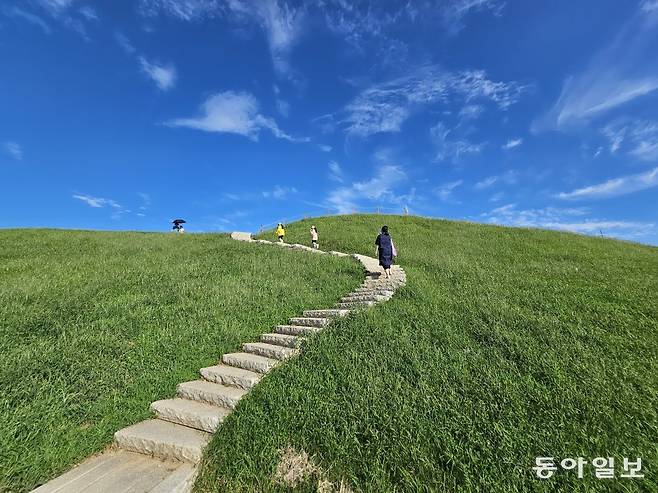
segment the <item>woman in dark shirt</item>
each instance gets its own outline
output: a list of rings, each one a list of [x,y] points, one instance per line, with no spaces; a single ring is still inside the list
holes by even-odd
[[[381,232],[377,237],[375,243],[377,247],[377,254],[379,259],[379,263],[383,268],[387,279],[391,276],[391,264],[393,263],[394,253],[394,248],[392,240],[388,230],[388,226],[382,226]]]

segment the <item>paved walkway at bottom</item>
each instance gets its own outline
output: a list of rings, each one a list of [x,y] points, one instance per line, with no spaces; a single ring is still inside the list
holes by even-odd
[[[155,460],[147,455],[121,450],[107,452],[90,458],[75,468],[44,485],[36,489],[33,493],[80,492],[147,493],[182,493],[190,490],[195,478],[196,468],[192,463],[177,461]]]

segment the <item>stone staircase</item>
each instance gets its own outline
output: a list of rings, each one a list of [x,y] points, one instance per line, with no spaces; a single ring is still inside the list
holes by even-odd
[[[218,364],[200,370],[200,379],[177,385],[176,397],[153,402],[150,407],[155,417],[115,432],[115,446],[101,455],[89,459],[65,474],[34,490],[40,493],[109,492],[186,492],[191,490],[196,473],[196,466],[213,434],[242,398],[273,368],[297,354],[307,338],[323,330],[336,318],[348,315],[350,311],[366,308],[391,298],[397,288],[405,284],[406,276],[401,266],[393,266],[391,279],[385,279],[376,259],[356,254],[354,256],[364,267],[366,274],[361,286],[342,298],[335,308],[305,311],[302,316],[290,318],[288,325],[277,325],[272,332],[261,334],[259,342],[244,342],[241,352],[224,354]],[[338,252],[323,252],[303,245],[254,240],[249,233],[233,233],[232,238],[239,240],[307,251],[319,254],[348,255]]]

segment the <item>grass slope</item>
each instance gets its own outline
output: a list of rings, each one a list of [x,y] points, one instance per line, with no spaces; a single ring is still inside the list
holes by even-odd
[[[233,351],[241,344],[306,309],[330,305],[362,280],[359,265],[344,259],[317,256],[236,242],[222,235],[188,235],[22,230],[0,230],[0,432],[0,491],[25,491],[50,478],[112,441],[113,431],[150,416],[148,406],[151,401],[173,395],[177,383],[197,378],[199,368],[214,364],[222,353]]]
[[[658,491],[658,248],[556,232],[507,228],[406,217],[353,215],[312,219],[289,225],[287,241],[308,243],[310,222],[318,226],[322,248],[373,255],[375,236],[384,221],[390,226],[409,283],[389,302],[340,322],[318,336],[297,359],[276,370],[255,389],[217,433],[206,456],[197,491],[277,491],[272,479],[281,448],[289,445],[312,455],[332,481],[346,480],[357,491]],[[541,483],[532,470],[537,456],[573,457],[615,456],[619,476],[623,457],[643,458],[645,480],[597,480],[588,464],[584,479],[577,479],[574,471],[561,473]],[[301,491],[315,491],[317,478],[297,488]]]

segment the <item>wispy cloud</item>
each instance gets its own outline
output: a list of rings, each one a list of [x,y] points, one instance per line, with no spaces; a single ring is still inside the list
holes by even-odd
[[[78,10],[79,13],[88,20],[98,20],[99,18],[97,13],[95,9],[88,5],[85,5]]]
[[[377,174],[369,180],[353,183],[349,186],[342,186],[331,191],[328,196],[327,201],[328,206],[339,213],[349,213],[358,208],[365,203],[371,204],[376,201],[399,204],[403,199],[401,194],[396,193],[396,189],[399,185],[407,180],[407,175],[399,166],[391,165],[385,165],[378,168]]]
[[[172,63],[166,64],[160,64],[156,62],[150,62],[144,57],[140,55],[139,60],[143,72],[151,78],[156,84],[160,90],[167,91],[175,86],[177,78],[177,72],[175,67]]]
[[[647,13],[650,13],[658,10],[658,0],[643,0],[641,4],[641,10]]]
[[[119,203],[114,200],[100,197],[96,197],[84,194],[74,194],[72,197],[85,203],[89,206],[93,208],[97,208],[110,207],[116,209],[122,209],[122,207]]]
[[[167,122],[167,125],[192,128],[209,132],[232,133],[245,136],[252,140],[257,141],[260,133],[263,129],[270,131],[275,137],[294,142],[307,142],[308,138],[295,138],[282,131],[274,120],[259,113],[259,106],[255,97],[249,93],[228,91],[210,96],[203,104],[201,108],[201,117],[176,119]]]
[[[492,186],[498,181],[498,177],[496,176],[491,176],[489,177],[484,179],[478,182],[473,186],[477,190],[483,190],[488,188]]]
[[[615,153],[624,147],[627,153],[641,160],[648,161],[654,161],[658,160],[658,122],[643,120],[629,120],[618,120],[607,125],[601,129],[602,134],[609,140],[609,149],[611,153]]]
[[[328,164],[329,172],[329,176],[330,180],[338,182],[343,182],[343,171],[341,167],[338,162],[334,161],[330,161]]]
[[[264,198],[271,198],[279,200],[286,199],[290,195],[298,193],[297,189],[293,187],[285,187],[278,185],[276,185],[273,190],[261,192]]]
[[[254,22],[262,31],[267,41],[275,70],[281,74],[287,74],[290,69],[288,59],[290,51],[297,41],[301,32],[302,22],[305,12],[303,7],[281,0],[262,0],[258,1],[234,0],[141,0],[140,7],[141,12],[146,15],[155,15],[162,13],[186,21],[196,21],[208,18],[219,17],[227,18],[236,22]]]
[[[552,229],[587,234],[602,234],[624,238],[632,238],[645,235],[656,227],[654,223],[637,222],[633,221],[605,220],[587,217],[590,210],[583,208],[563,208],[549,207],[534,209],[520,209],[514,204],[506,204],[480,216],[490,223],[510,226]]]
[[[233,193],[229,192],[223,193],[222,196],[224,200],[239,202],[244,201],[253,202],[265,199],[269,199],[282,200],[299,193],[298,189],[294,187],[275,185],[273,189],[261,191],[262,192],[254,191],[249,191]]]
[[[557,194],[558,198],[570,200],[583,199],[601,199],[624,195],[651,188],[658,186],[658,166],[648,172],[614,178],[602,183],[581,188],[568,192],[564,192]]]
[[[484,190],[489,188],[498,183],[498,184],[503,183],[509,185],[513,185],[517,183],[518,179],[518,172],[514,170],[509,170],[502,174],[498,175],[490,176],[478,182],[474,186],[474,190]]]
[[[333,148],[332,146],[328,145],[319,144],[321,145],[317,146],[324,152],[330,152]]]
[[[75,0],[36,0],[36,3],[40,5],[45,9],[49,11],[53,15],[58,15],[64,12],[74,4]]]
[[[430,129],[430,135],[436,147],[436,158],[438,161],[449,160],[456,164],[463,156],[470,154],[479,154],[486,143],[473,143],[464,138],[452,138],[453,130],[448,128],[443,122],[438,122],[435,126]]]
[[[454,202],[453,197],[453,193],[455,189],[463,184],[463,180],[459,180],[450,182],[439,185],[434,191],[435,195],[443,202]]]
[[[446,24],[452,32],[456,32],[463,28],[464,24],[463,19],[469,14],[473,12],[491,11],[495,15],[500,15],[506,3],[500,0],[454,0],[445,4],[443,14]]]
[[[21,19],[40,28],[45,34],[51,34],[52,30],[47,22],[41,17],[37,15],[14,6],[14,7],[5,9],[3,13],[9,17],[17,19]]]
[[[586,122],[628,102],[646,95],[658,89],[658,50],[654,49],[658,38],[656,26],[658,10],[652,11],[647,7],[644,13],[639,12],[626,22],[610,44],[595,56],[581,73],[571,77],[565,82],[560,97],[546,116],[534,122],[532,127],[535,132],[544,129],[563,129]]]
[[[114,35],[115,39],[119,45],[128,55],[133,55],[136,51],[136,49],[127,36],[120,31],[116,31]]]
[[[461,0],[417,2],[350,2],[343,0],[325,0],[317,3],[328,27],[358,49],[362,49],[364,44],[379,41],[390,46],[399,41],[394,38],[394,30],[400,26],[425,25],[441,28],[446,34],[455,34],[464,27],[464,19],[470,14],[476,12],[489,11],[499,15],[505,3],[500,0]]]
[[[8,141],[3,143],[2,147],[4,148],[5,152],[13,158],[17,160],[23,160],[23,151],[21,145],[16,142]]]
[[[98,21],[98,15],[95,9],[88,5],[84,5],[80,6],[80,2],[76,0],[31,0],[23,2],[22,9],[14,8],[13,13],[17,16],[22,18],[35,25],[39,25],[46,34],[50,34],[52,31],[50,25],[46,23],[42,16],[52,20],[59,24],[76,32],[86,40],[89,40],[87,29],[90,23]]]
[[[234,0],[228,2],[232,10],[237,13],[242,14],[256,21],[264,32],[267,38],[274,67],[280,74],[286,74],[290,69],[288,60],[289,54],[301,31],[301,23],[304,13],[303,8],[293,6],[287,3],[274,0],[264,0],[251,3]]]
[[[507,150],[512,149],[521,145],[524,139],[520,138],[516,138],[518,139],[511,139],[506,142],[502,147],[502,149]]]
[[[140,11],[145,15],[150,16],[154,16],[162,12],[167,15],[187,21],[195,21],[210,17],[215,17],[224,14],[227,9],[226,5],[228,1],[220,0],[140,0]]]
[[[454,99],[470,104],[475,101],[489,101],[504,110],[517,101],[527,87],[515,82],[496,82],[488,79],[484,71],[445,72],[433,66],[425,66],[416,70],[410,75],[372,86],[359,94],[344,110],[346,115],[342,122],[348,135],[364,137],[382,132],[399,132],[402,124],[414,110],[429,105],[446,104]]]

